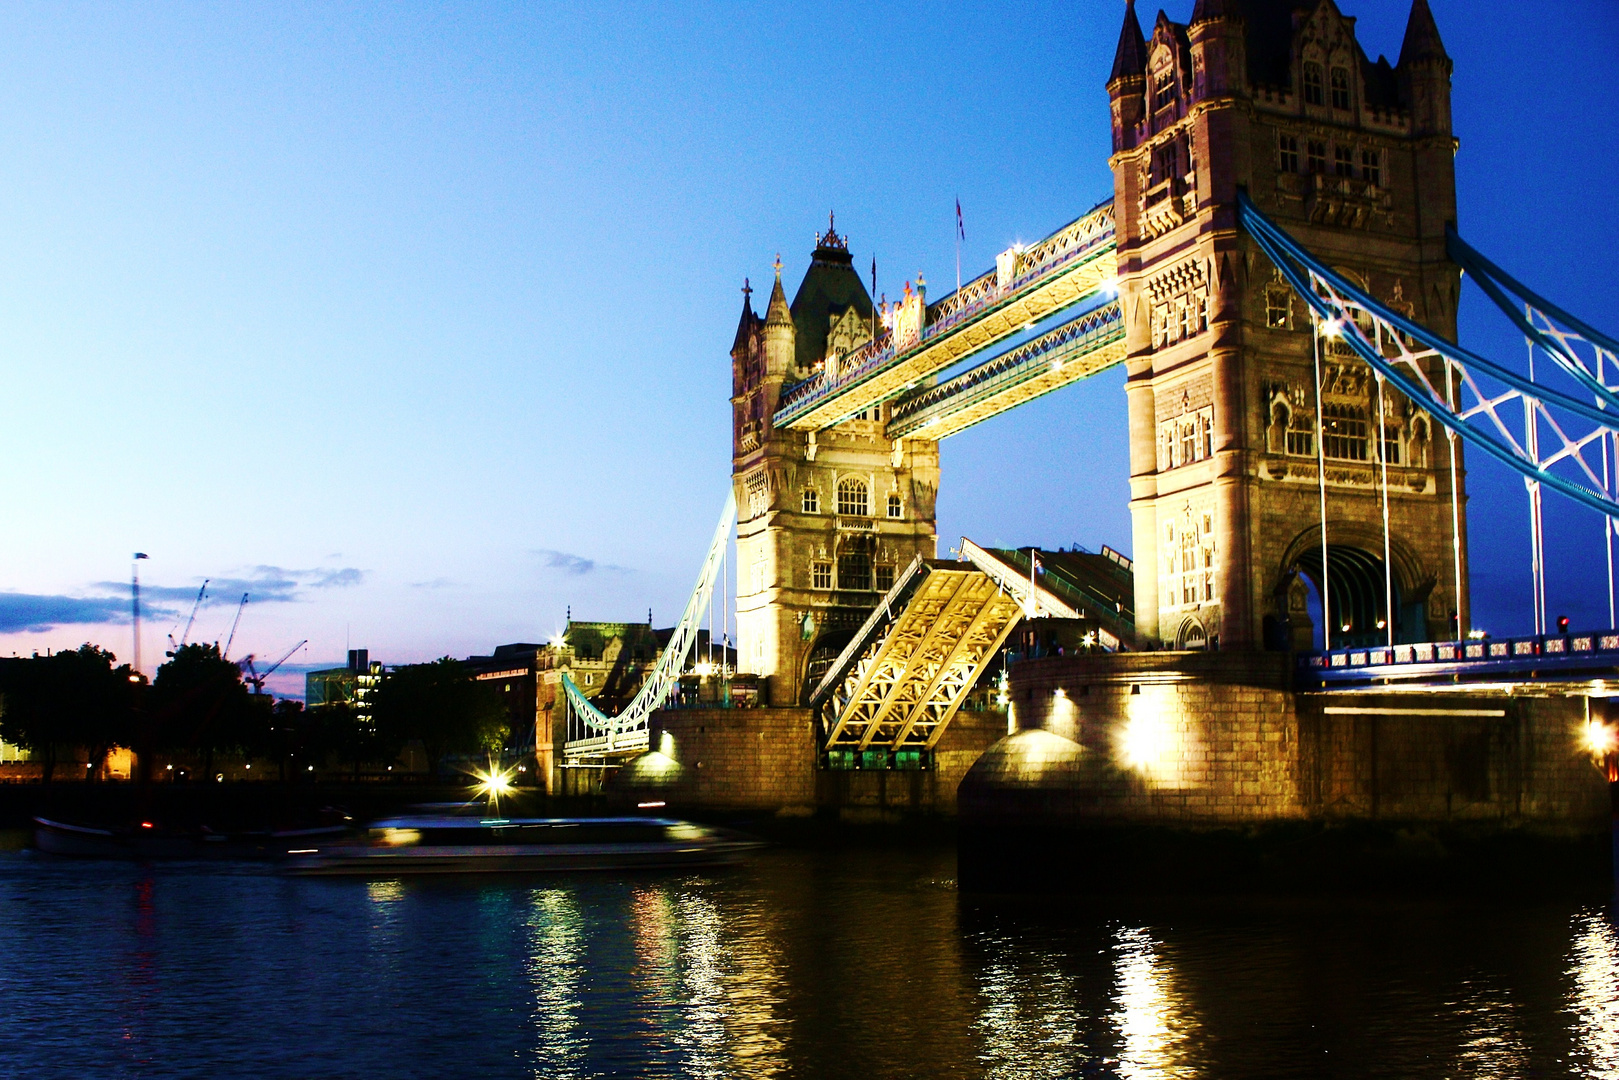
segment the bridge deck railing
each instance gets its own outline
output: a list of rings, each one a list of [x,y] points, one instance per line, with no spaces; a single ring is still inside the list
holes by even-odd
[[[1589,676],[1594,670],[1606,674],[1619,674],[1619,631],[1605,631],[1354,647],[1302,654],[1297,658],[1298,682],[1306,689],[1336,685],[1381,683],[1476,681],[1497,676],[1543,678]]]
[[[932,344],[935,340],[1008,303],[1072,268],[1074,264],[1113,250],[1114,235],[1111,203],[1106,203],[1048,237],[1018,253],[1016,269],[1007,281],[994,269],[926,308],[926,323],[914,341],[907,342],[903,349],[896,349],[892,334],[886,331],[840,361],[835,374],[824,370],[783,390],[774,421],[779,427],[828,398],[834,397]]]

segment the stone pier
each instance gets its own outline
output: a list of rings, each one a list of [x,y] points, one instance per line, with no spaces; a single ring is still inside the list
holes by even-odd
[[[961,779],[982,753],[1007,733],[1007,720],[1001,712],[959,712],[937,745],[930,769],[832,770],[821,768],[812,710],[806,708],[664,709],[651,718],[650,751],[633,759],[607,781],[606,793],[620,803],[663,801],[671,812],[758,816],[805,817],[821,813],[852,822],[888,821],[915,815],[952,816],[956,810],[956,793]]]
[[[1177,849],[1181,838],[1207,853],[1225,852],[1216,835],[1299,844],[1329,834],[1442,847],[1444,835],[1480,841],[1536,838],[1577,842],[1606,834],[1610,819],[1605,778],[1583,745],[1586,698],[1494,692],[1301,694],[1292,691],[1288,654],[1147,652],[1032,660],[1012,667],[1010,687],[1013,732],[987,751],[965,776],[959,794],[960,821],[977,856],[964,849],[964,876],[975,858],[1003,873],[1007,837],[1061,834],[1101,874],[1136,862],[1121,847],[1143,852]]]

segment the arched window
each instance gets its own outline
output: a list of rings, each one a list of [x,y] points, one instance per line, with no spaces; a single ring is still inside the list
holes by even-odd
[[[887,516],[892,519],[896,519],[902,517],[902,501],[898,493],[890,493],[887,500]]]
[[[805,513],[813,514],[819,512],[819,507],[818,492],[812,488],[807,488],[803,491],[802,498],[802,511]]]
[[[1312,62],[1306,62],[1303,68],[1303,90],[1305,103],[1309,105],[1324,105],[1324,94],[1323,71],[1320,64]]]
[[[1333,108],[1340,110],[1348,110],[1351,104],[1349,71],[1345,68],[1339,67],[1334,67],[1331,72],[1331,91]]]
[[[870,506],[867,485],[859,479],[847,477],[839,481],[837,489],[838,505],[838,514],[848,516],[870,516]]]

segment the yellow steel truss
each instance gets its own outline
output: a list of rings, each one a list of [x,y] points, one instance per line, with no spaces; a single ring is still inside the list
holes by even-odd
[[[932,749],[983,669],[1023,614],[1020,604],[980,570],[966,565],[959,569],[933,566],[887,632],[851,667],[830,701],[835,712],[826,741],[827,748],[860,749]]]

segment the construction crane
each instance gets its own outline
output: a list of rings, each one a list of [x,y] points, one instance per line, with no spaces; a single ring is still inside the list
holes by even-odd
[[[221,654],[221,659],[228,659],[229,652],[234,640],[235,634],[245,605],[248,600],[249,594],[245,592],[240,602],[228,635],[225,646]]]
[[[200,589],[183,632],[177,642],[171,632],[168,636],[171,646],[170,650],[166,651],[166,656],[173,658],[179,649],[185,645],[196,619],[198,610],[205,596],[209,580],[205,579]]]
[[[306,645],[308,639],[304,639],[289,649],[278,659],[262,672],[258,671],[254,664],[255,654],[248,654],[239,664],[244,673],[244,680],[252,686],[254,695],[262,695],[264,684],[268,677],[292,656],[299,649]]]

